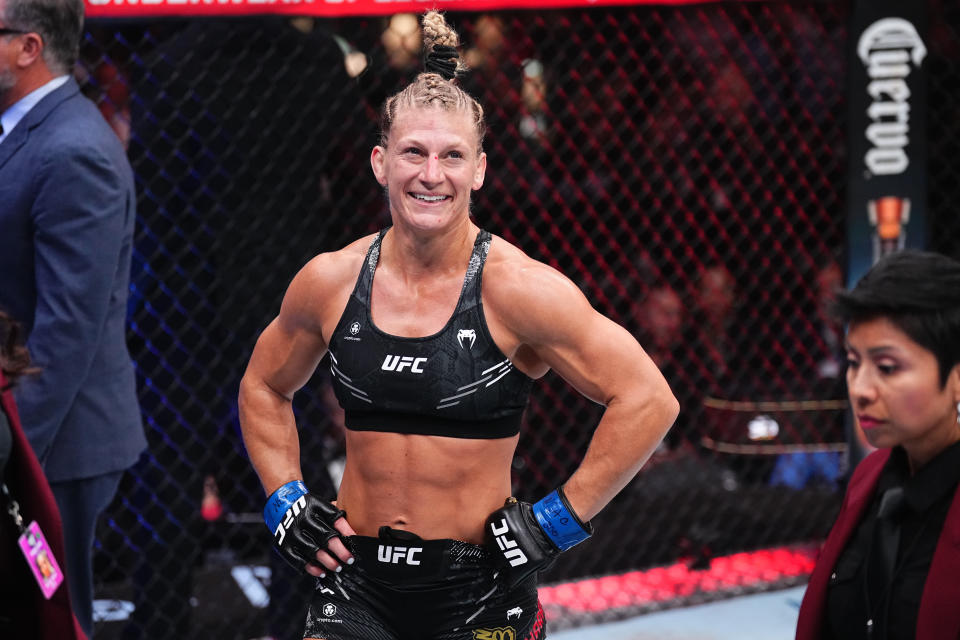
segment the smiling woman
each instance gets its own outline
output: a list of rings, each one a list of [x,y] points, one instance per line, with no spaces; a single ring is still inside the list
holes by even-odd
[[[386,188],[394,226],[411,225],[424,231],[456,225],[469,217],[470,193],[482,186],[486,168],[486,155],[480,152],[476,128],[469,115],[463,111],[450,111],[429,104],[424,108],[404,110],[397,116],[392,128],[391,140],[374,148],[371,155],[371,165],[378,182]]]
[[[799,616],[797,638],[915,638],[919,640],[960,637],[960,583],[955,579],[960,566],[960,551],[954,542],[960,538],[960,275],[960,263],[937,254],[907,251],[884,258],[862,278],[853,290],[837,295],[837,313],[848,325],[846,344],[848,357],[847,384],[852,410],[869,443],[879,449],[862,461],[850,481],[841,513],[827,540],[809,584]]]
[[[626,485],[656,448],[677,415],[678,405],[658,368],[628,332],[594,310],[571,280],[473,223],[470,217],[470,193],[482,187],[486,171],[483,108],[455,83],[461,68],[457,36],[438,12],[428,12],[423,21],[427,70],[383,106],[381,139],[370,155],[373,174],[386,191],[392,226],[309,262],[292,281],[276,319],[261,334],[240,387],[240,418],[247,450],[269,497],[264,516],[280,554],[293,565],[318,578],[304,637],[337,640],[498,637],[533,640],[545,637],[544,615],[537,599],[536,573],[593,532],[588,521]],[[511,465],[531,384],[552,368],[582,394],[607,406],[580,467],[564,485],[533,505],[512,498]],[[290,400],[328,353],[336,397],[344,410],[346,458],[339,494],[332,504],[309,492],[302,482],[298,437]]]

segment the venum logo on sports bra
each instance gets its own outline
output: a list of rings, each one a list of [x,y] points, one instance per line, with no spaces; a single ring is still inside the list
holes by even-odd
[[[472,329],[460,329],[457,334],[457,340],[462,350],[465,345],[469,348],[472,348],[476,340],[476,332]]]
[[[409,356],[387,355],[384,360],[381,369],[385,371],[391,371],[399,373],[404,371],[404,369],[409,368],[410,372],[419,374],[424,372],[422,365],[427,362],[428,358],[424,357],[418,357],[416,358]]]

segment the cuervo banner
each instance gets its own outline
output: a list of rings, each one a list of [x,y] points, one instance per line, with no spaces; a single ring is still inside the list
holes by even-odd
[[[928,54],[925,42],[925,3],[894,0],[856,0],[853,13],[847,87],[849,110],[848,134],[849,180],[847,221],[848,261],[848,284],[853,285],[882,255],[908,247],[922,248],[926,243],[926,84],[924,63]]]

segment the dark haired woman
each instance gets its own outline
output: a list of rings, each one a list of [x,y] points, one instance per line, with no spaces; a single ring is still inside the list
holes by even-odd
[[[28,638],[34,640],[68,640],[85,638],[73,613],[66,584],[61,584],[49,600],[45,598],[31,571],[18,544],[20,529],[8,512],[12,500],[16,500],[23,527],[36,520],[60,567],[65,566],[62,525],[55,500],[38,461],[21,427],[11,389],[16,381],[29,370],[29,355],[20,342],[19,326],[4,312],[0,311],[0,480],[7,490],[5,494],[0,488],[0,601],[0,638]]]
[[[883,258],[848,292],[839,294],[836,305],[839,317],[847,324],[847,387],[852,410],[869,443],[878,449],[859,463],[849,483],[844,502],[812,575],[799,613],[797,640],[829,639],[844,640],[873,639],[955,640],[960,637],[960,377],[960,263],[938,254],[906,251]]]
[[[247,448],[269,498],[264,515],[281,555],[318,578],[304,637],[333,640],[517,638],[544,638],[544,618],[536,597],[536,573],[562,551],[591,535],[589,520],[623,488],[659,444],[677,414],[677,403],[660,372],[628,332],[594,310],[571,280],[475,225],[470,217],[470,193],[482,186],[488,162],[482,150],[483,108],[454,83],[459,68],[458,39],[439,13],[429,12],[423,22],[428,71],[384,104],[381,142],[370,154],[374,175],[386,192],[392,227],[310,261],[290,283],[278,316],[260,336],[240,388],[241,423]],[[533,505],[511,499],[511,465],[530,385],[552,368],[582,393],[607,407],[582,464],[563,486]],[[337,398],[345,410],[346,464],[339,494],[333,506],[308,492],[301,480],[299,444],[290,401],[328,351]]]

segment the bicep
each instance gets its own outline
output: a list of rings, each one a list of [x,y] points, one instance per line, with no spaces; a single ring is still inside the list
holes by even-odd
[[[308,381],[326,351],[326,347],[319,335],[301,328],[285,327],[279,317],[272,321],[262,333],[257,341],[250,359],[245,377],[251,382],[260,382],[278,394],[289,398]]]
[[[640,390],[645,394],[657,391],[669,391],[669,387],[656,365],[632,335],[625,329],[595,310],[576,287],[568,281],[564,283],[556,283],[546,295],[536,295],[539,311],[526,314],[532,326],[527,329],[531,347],[542,361],[584,395],[596,402],[607,405],[616,398],[623,398]]]
[[[254,348],[245,376],[249,382],[261,383],[280,395],[289,398],[308,381],[327,350],[327,346],[322,333],[321,323],[313,302],[316,298],[316,291],[306,269],[296,276],[286,293],[278,315],[261,334]]]

